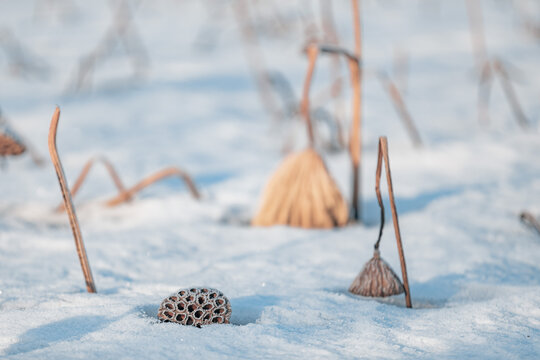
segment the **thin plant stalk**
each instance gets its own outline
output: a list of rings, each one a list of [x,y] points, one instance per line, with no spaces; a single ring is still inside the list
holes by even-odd
[[[362,146],[361,133],[361,104],[362,90],[361,86],[362,78],[362,70],[359,63],[362,59],[360,9],[360,0],[351,0],[353,17],[354,29],[355,47],[356,65],[350,62],[354,99],[353,104],[353,119],[351,126],[349,145],[349,149],[352,163],[353,179],[352,199],[353,217],[356,221],[361,221],[361,150]]]
[[[378,77],[381,83],[388,94],[407,131],[407,132],[413,143],[417,147],[421,147],[423,144],[420,135],[408,110],[401,94],[394,82],[390,78],[389,76],[381,72]]]
[[[404,288],[406,299],[406,306],[412,309],[412,305],[407,273],[406,265],[399,226],[398,217],[394,196],[390,166],[388,152],[387,137],[379,137],[379,145],[378,160],[376,178],[376,189],[378,201],[381,206],[381,212],[385,213],[382,204],[382,198],[380,194],[380,179],[382,167],[382,159],[384,159],[388,190],[392,214],[394,228],[401,267]],[[380,240],[380,236],[382,232],[382,228],[384,221],[384,213],[382,216],[380,233],[379,238],[375,246],[377,250]]]
[[[304,116],[306,124],[309,142],[309,146],[312,147],[314,146],[314,132],[310,112],[309,94],[315,67],[319,51],[317,46],[309,46],[307,50],[309,61],[308,69],[307,71],[303,89],[303,94],[301,107],[301,111]]]
[[[124,191],[105,203],[109,206],[116,206],[129,200],[137,193],[156,182],[169,177],[178,177],[182,178],[188,187],[193,197],[197,199],[200,199],[200,194],[190,176],[184,171],[175,167],[170,167],[157,172],[157,173],[151,175],[141,181],[132,187]]]
[[[124,193],[126,189],[113,165],[109,160],[104,157],[97,157],[91,159],[86,163],[72,188],[71,193],[72,198],[74,198],[80,189],[87,177],[91,169],[96,162],[100,162],[104,165],[113,181],[117,189],[119,194]],[[65,210],[65,206],[63,202],[57,206],[56,211],[59,212]]]
[[[64,171],[57,152],[56,139],[57,130],[60,114],[60,110],[57,106],[52,118],[49,132],[48,141],[49,151],[59,182],[64,201],[66,207],[71,228],[73,233],[78,256],[80,261],[88,292],[93,294],[97,292],[88,260],[79,224],[67,182],[65,176]]]

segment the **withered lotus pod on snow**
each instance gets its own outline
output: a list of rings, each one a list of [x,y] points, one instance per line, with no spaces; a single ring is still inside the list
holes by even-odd
[[[371,260],[366,263],[363,269],[360,273],[354,280],[349,289],[350,292],[359,295],[371,297],[386,297],[403,293],[404,291],[403,285],[395,273],[385,261],[380,258],[380,253],[378,249],[376,249]]]
[[[174,322],[183,325],[190,325],[200,327],[203,325],[220,324],[229,324],[231,315],[231,308],[229,300],[224,295],[221,291],[210,288],[192,288],[188,289],[182,289],[164,299],[161,304],[158,310],[158,319],[164,322]]]
[[[377,198],[381,212],[381,221],[378,238],[374,247],[374,256],[364,267],[360,274],[355,279],[349,288],[349,292],[359,295],[373,297],[385,297],[399,294],[405,292],[406,300],[406,306],[410,308],[412,307],[405,260],[394,197],[389,161],[387,140],[386,137],[379,137],[378,159],[376,173],[376,192]],[[384,207],[380,190],[380,181],[383,158],[384,160],[390,201],[397,246],[400,259],[403,281],[403,285],[395,273],[384,260],[380,259],[379,247],[384,225]]]

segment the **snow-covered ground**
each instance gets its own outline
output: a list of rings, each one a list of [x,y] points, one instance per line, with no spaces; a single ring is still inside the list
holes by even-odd
[[[8,160],[0,172],[0,358],[63,358],[303,358],[538,358],[540,351],[540,237],[518,221],[518,213],[525,209],[540,215],[540,66],[540,40],[525,29],[522,15],[540,25],[540,6],[534,1],[482,1],[488,52],[512,64],[515,89],[531,127],[525,132],[516,123],[498,80],[494,81],[488,126],[477,122],[477,84],[465,2],[436,0],[362,1],[364,67],[393,74],[394,53],[408,54],[409,72],[405,98],[426,146],[414,149],[382,87],[371,74],[364,77],[362,200],[365,223],[334,230],[305,230],[285,227],[255,228],[247,226],[257,207],[264,184],[282,158],[283,132],[294,131],[301,148],[303,129],[299,126],[276,126],[263,108],[249,68],[230,1],[145,1],[136,6],[133,24],[150,57],[139,78],[132,78],[132,64],[120,49],[96,67],[91,87],[74,93],[73,86],[79,60],[93,50],[110,27],[116,3],[104,1],[35,1],[0,2],[0,31],[19,42],[24,52],[44,69],[41,73],[16,76],[10,72],[9,56],[0,51],[0,108],[15,130],[24,136],[48,162],[37,168],[27,156]],[[179,179],[169,179],[139,194],[133,202],[112,209],[102,203],[115,192],[104,168],[97,166],[75,201],[98,294],[87,294],[66,214],[53,212],[62,197],[46,148],[49,123],[56,104],[62,108],[57,145],[71,184],[88,158],[105,154],[116,166],[127,186],[165,166],[175,165],[190,171],[202,193],[201,201],[194,200]],[[362,298],[348,294],[347,287],[371,255],[378,231],[378,210],[374,189],[377,136],[388,135],[393,178],[414,309],[405,309],[403,296],[387,299]],[[307,62],[301,51],[304,41],[304,23],[296,18],[300,8],[304,18],[320,17],[319,2],[301,1],[256,2],[261,23],[277,11],[290,25],[287,36],[259,38],[266,67],[283,72],[299,97]],[[161,300],[179,288],[203,285],[220,289],[232,301],[232,324],[197,328],[159,322],[155,316]],[[348,200],[350,176],[348,155],[321,150],[331,172]],[[333,2],[336,25],[343,45],[353,48],[350,2]],[[399,273],[400,267],[391,225],[388,221],[381,245],[381,256]],[[330,60],[320,60],[313,91],[314,95],[328,85]]]

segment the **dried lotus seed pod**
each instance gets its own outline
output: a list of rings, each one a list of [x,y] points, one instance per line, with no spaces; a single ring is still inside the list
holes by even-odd
[[[200,327],[203,325],[220,324],[228,324],[231,316],[231,308],[229,300],[225,297],[221,291],[209,288],[192,288],[188,289],[182,289],[166,298],[162,302],[158,311],[158,319],[165,322],[173,322],[185,325],[190,325]]]
[[[404,287],[400,280],[395,273],[389,266],[380,256],[379,250],[375,250],[374,255],[370,261],[368,261],[361,272],[354,280],[349,289],[349,292],[358,295],[372,297],[386,297],[400,294],[404,292]]]

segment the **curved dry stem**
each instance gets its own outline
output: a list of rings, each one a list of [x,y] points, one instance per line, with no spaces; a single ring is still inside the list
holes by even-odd
[[[195,184],[187,172],[175,167],[169,167],[155,173],[145,178],[135,185],[106,202],[107,206],[115,206],[125,202],[132,198],[137,193],[156,182],[166,178],[174,176],[179,177],[186,183],[192,195],[195,199],[200,199],[200,194]]]
[[[92,158],[86,163],[72,188],[71,193],[72,198],[74,198],[84,183],[92,167],[96,162],[100,162],[104,165],[113,181],[117,189],[119,194],[123,194],[126,190],[117,172],[111,162],[107,158],[103,157],[95,157],[97,158]],[[65,206],[63,202],[57,206],[56,211],[60,212],[65,210]]]
[[[378,157],[376,171],[376,183],[375,187],[376,193],[377,198],[380,209],[380,218],[381,218],[378,238],[374,246],[375,251],[378,251],[380,242],[382,237],[383,230],[385,221],[385,215],[384,206],[380,190],[380,180],[382,168],[383,154],[381,147],[381,142],[379,139]]]
[[[309,61],[308,69],[307,71],[303,89],[303,94],[301,107],[301,111],[304,116],[306,124],[309,142],[309,144],[312,148],[314,145],[314,134],[313,127],[311,119],[310,111],[309,96],[312,80],[314,72],[315,66],[319,51],[317,46],[312,45],[307,48],[307,50]]]
[[[406,305],[408,308],[412,308],[406,265],[403,248],[402,244],[397,211],[395,203],[390,166],[388,152],[387,137],[379,137],[379,158],[377,172],[377,187],[380,183],[381,157],[384,158],[388,190],[393,220],[393,222],[398,251],[401,266],[403,282],[406,298]],[[377,195],[381,206],[382,204],[382,198],[380,198],[380,191],[376,186]],[[380,208],[384,211],[382,207]]]
[[[56,108],[52,118],[49,132],[48,141],[49,151],[59,182],[64,201],[67,211],[74,238],[78,256],[80,261],[83,273],[86,283],[87,291],[90,293],[97,293],[87,256],[80,228],[73,203],[71,197],[69,189],[65,176],[63,168],[58,155],[56,144],[56,136],[60,112],[59,106]]]

